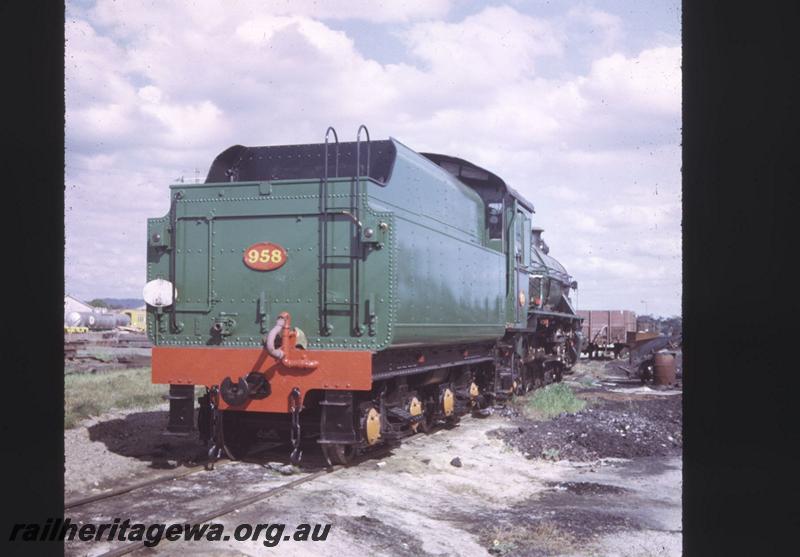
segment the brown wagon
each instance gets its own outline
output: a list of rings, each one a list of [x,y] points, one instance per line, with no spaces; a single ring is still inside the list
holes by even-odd
[[[583,318],[582,329],[583,336],[586,340],[583,350],[590,358],[597,358],[612,353],[614,358],[618,358],[622,351],[628,348],[628,333],[636,333],[636,313],[629,310],[578,310],[578,315]]]

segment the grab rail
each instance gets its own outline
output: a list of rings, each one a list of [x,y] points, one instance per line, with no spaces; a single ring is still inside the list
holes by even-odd
[[[357,133],[356,146],[357,153],[356,154],[356,179],[360,178],[361,173],[360,158],[360,138],[361,130],[363,129],[366,135],[367,149],[367,154],[366,173],[368,177],[370,173],[370,156],[371,144],[369,132],[366,126],[363,123],[358,129]]]

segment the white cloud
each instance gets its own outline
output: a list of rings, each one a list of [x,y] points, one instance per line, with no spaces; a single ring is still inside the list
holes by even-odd
[[[667,222],[670,216],[668,207],[649,204],[645,205],[621,204],[617,204],[609,207],[603,211],[607,223],[612,226],[622,226],[626,225],[643,228]]]
[[[137,3],[101,1],[87,10],[68,5],[66,67],[67,133],[67,288],[82,296],[137,295],[144,276],[144,219],[166,213],[168,185],[181,175],[192,181],[198,167],[201,181],[215,155],[234,143],[256,145],[319,141],[327,125],[335,124],[342,140],[352,140],[359,123],[368,124],[372,138],[395,136],[416,150],[447,153],[473,161],[497,173],[534,202],[553,254],[583,283],[614,284],[616,280],[665,281],[680,288],[679,250],[680,220],[680,50],[661,37],[636,54],[624,54],[625,22],[621,17],[578,4],[558,17],[537,17],[507,6],[487,7],[458,21],[437,20],[448,13],[449,2],[330,3],[196,2]],[[379,63],[329,21],[347,19],[394,23],[386,28],[406,50],[399,63]],[[539,72],[544,62],[568,63],[577,38],[588,45],[582,52],[585,71]],[[661,237],[638,244],[619,239]],[[653,266],[654,252],[667,258]],[[142,247],[116,253],[123,246]],[[106,271],[86,273],[86,266]]]
[[[609,108],[629,112],[643,112],[657,116],[664,114],[671,115],[679,114],[681,105],[681,47],[668,47],[660,46],[642,51],[638,56],[630,58],[618,53],[599,59],[593,63],[589,76],[581,81],[586,94],[594,97],[601,102],[608,104]]]
[[[593,56],[601,55],[612,50],[620,44],[624,36],[623,22],[620,17],[584,4],[580,4],[567,11],[565,20],[562,24],[573,39],[570,44],[575,48],[579,48],[586,54]]]
[[[571,229],[580,233],[593,234],[605,234],[611,231],[606,225],[602,223],[600,218],[588,210],[583,210],[572,208],[568,208],[562,212],[559,219],[569,223]]]
[[[165,146],[189,146],[197,144],[206,145],[211,145],[221,137],[225,137],[227,127],[222,117],[222,113],[213,102],[206,100],[198,103],[184,104],[175,104],[147,101],[141,107],[142,113],[151,116],[159,122],[165,131],[163,141]]]
[[[538,57],[561,54],[563,38],[559,37],[556,28],[547,21],[525,15],[509,7],[490,7],[457,23],[437,22],[426,22],[415,25],[405,34],[411,51],[436,73],[447,79],[453,79],[455,83],[482,83],[484,87],[488,85],[486,77],[494,80],[511,80],[535,74],[535,65]]]

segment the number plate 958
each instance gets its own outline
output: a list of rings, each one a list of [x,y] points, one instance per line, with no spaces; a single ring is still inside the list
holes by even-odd
[[[262,242],[251,245],[244,250],[243,260],[246,266],[252,269],[260,271],[269,271],[274,270],[283,266],[287,258],[287,252],[283,247],[277,244],[266,242]]]

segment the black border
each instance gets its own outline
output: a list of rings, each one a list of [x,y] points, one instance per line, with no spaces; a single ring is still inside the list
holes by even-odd
[[[793,537],[800,522],[798,507],[797,409],[800,392],[795,374],[798,303],[795,268],[800,204],[797,103],[800,99],[795,81],[800,65],[796,35],[799,21],[796,2],[746,4],[686,2],[683,7],[684,350],[685,354],[684,535],[685,555],[760,554],[794,551]],[[11,523],[40,522],[63,513],[63,414],[62,351],[63,243],[64,6],[53,2],[0,2],[0,51],[4,57],[3,116],[0,163],[4,194],[5,302],[3,317],[3,392],[0,431],[3,447],[4,509],[8,511],[0,538],[7,542]],[[16,544],[2,554],[63,554],[60,544]]]
[[[798,304],[796,271],[800,174],[797,140],[800,133],[795,104],[800,98],[794,79],[800,77],[797,42],[798,6],[796,2],[714,3],[685,0],[683,7],[683,191],[685,428],[684,447],[684,542],[686,555],[771,555],[798,552],[794,538],[800,515],[796,501],[798,468],[796,425],[800,396],[795,377]]]
[[[40,523],[63,514],[63,324],[64,172],[64,6],[56,2],[13,1],[0,3],[0,51],[3,57],[3,114],[0,137],[0,170],[4,216],[3,252],[4,300],[2,371],[0,441],[4,449],[2,454],[3,508],[5,512],[0,538],[6,545],[0,552],[5,555],[63,555],[62,543],[8,543],[13,523]]]

